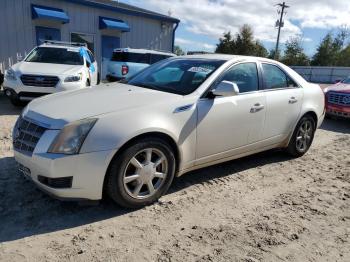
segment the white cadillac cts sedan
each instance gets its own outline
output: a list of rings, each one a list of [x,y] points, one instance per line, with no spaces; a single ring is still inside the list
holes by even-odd
[[[295,158],[306,153],[311,145],[316,130],[322,122],[325,114],[324,95],[319,86],[307,82],[291,69],[278,62],[262,58],[221,55],[201,55],[171,58],[153,65],[124,83],[114,83],[92,88],[55,94],[34,100],[24,109],[15,126],[13,133],[13,142],[15,154],[20,170],[40,188],[50,194],[61,199],[90,200],[100,200],[104,192],[120,205],[133,208],[150,204],[166,193],[174,178],[189,171],[274,148],[283,148]]]

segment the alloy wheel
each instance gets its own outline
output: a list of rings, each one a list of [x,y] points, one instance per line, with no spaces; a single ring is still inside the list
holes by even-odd
[[[299,152],[306,152],[311,144],[312,140],[313,132],[313,125],[311,121],[309,120],[305,120],[300,126],[297,133],[296,140],[296,147]]]
[[[147,148],[137,153],[131,158],[124,171],[123,177],[123,181],[124,187],[129,196],[136,199],[143,199],[148,198],[152,196],[157,193],[162,186],[164,182],[168,172],[168,161],[163,152],[155,148]]]

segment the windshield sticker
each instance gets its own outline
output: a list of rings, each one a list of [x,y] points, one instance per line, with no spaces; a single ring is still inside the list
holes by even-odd
[[[208,68],[200,67],[190,67],[192,68],[188,69],[188,72],[200,73],[204,73],[208,74],[212,72],[213,70]]]
[[[77,53],[80,51],[78,49],[68,48],[67,49],[68,52],[73,52]]]

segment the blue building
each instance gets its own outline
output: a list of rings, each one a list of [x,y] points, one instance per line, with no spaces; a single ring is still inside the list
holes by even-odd
[[[103,71],[103,65],[110,59],[113,49],[121,47],[142,48],[168,51],[172,51],[174,46],[174,36],[179,20],[175,18],[111,0],[0,0],[0,68],[2,72],[10,66],[23,58],[31,49],[45,40],[57,40],[71,42],[86,42],[101,66],[100,70]]]

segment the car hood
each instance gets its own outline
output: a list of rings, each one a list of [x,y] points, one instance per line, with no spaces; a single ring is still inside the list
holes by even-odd
[[[55,64],[41,63],[25,62],[23,61],[12,66],[12,68],[16,73],[17,75],[26,74],[50,75],[65,75],[76,74],[82,67],[82,65],[71,65]]]
[[[350,84],[340,83],[327,87],[327,92],[329,91],[333,91],[346,93],[350,93]]]
[[[67,123],[85,118],[94,117],[105,114],[115,112],[121,112],[130,109],[134,110],[138,108],[153,106],[158,103],[167,103],[184,97],[178,95],[154,90],[117,83],[112,84],[99,85],[95,87],[72,91],[58,93],[33,100],[23,111],[24,116],[39,122],[53,129],[59,129]],[[140,113],[145,112],[140,110]]]

